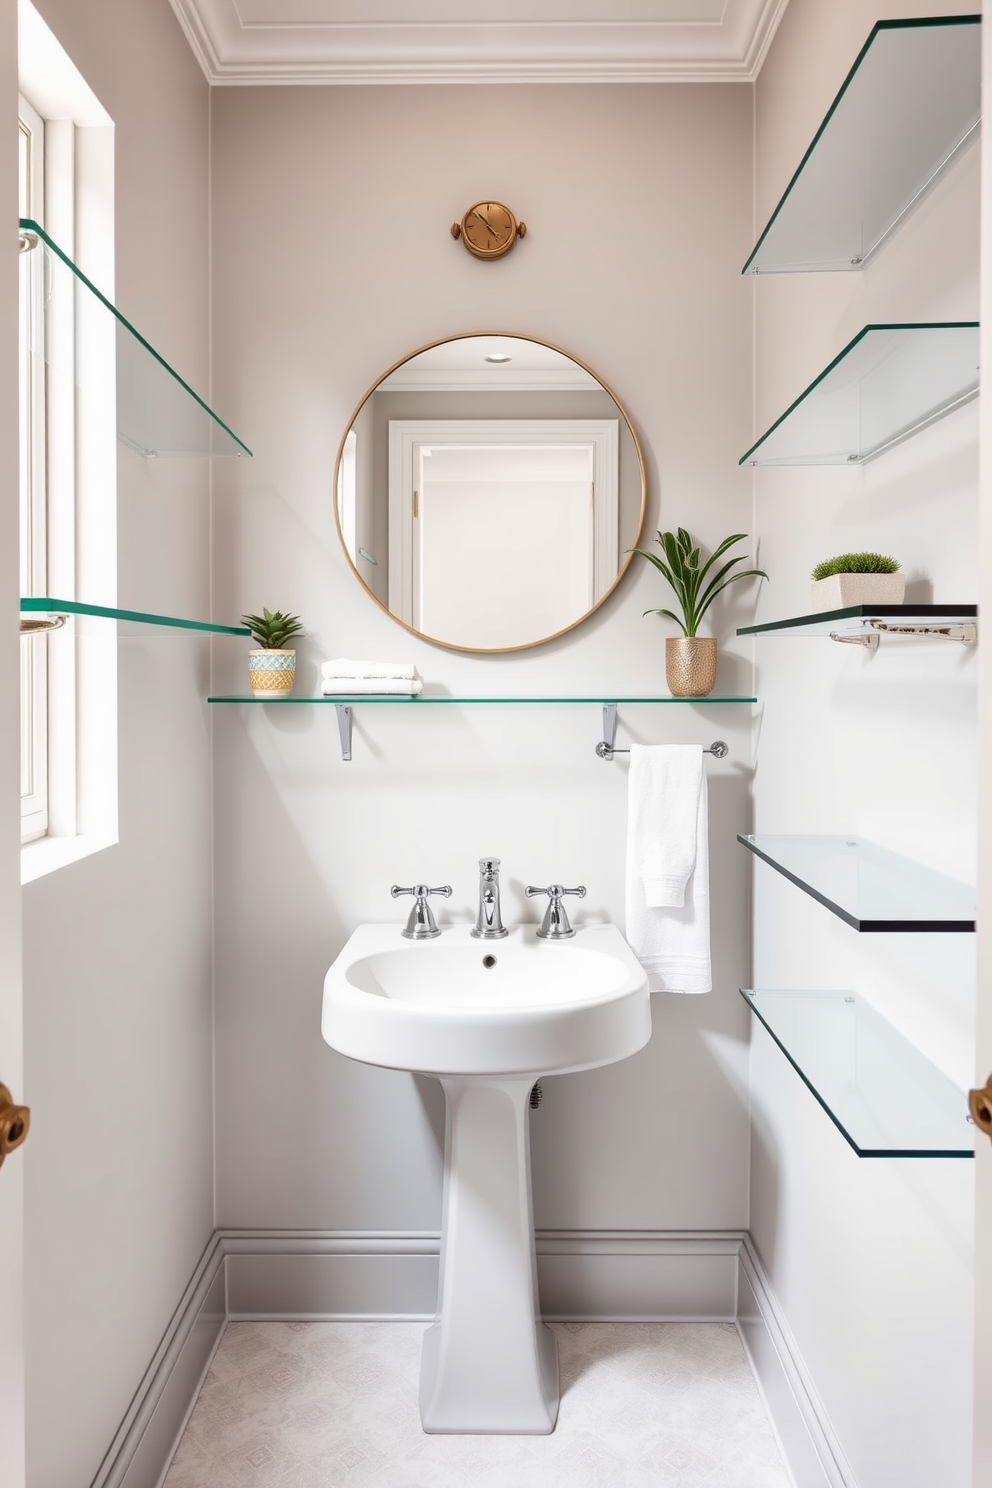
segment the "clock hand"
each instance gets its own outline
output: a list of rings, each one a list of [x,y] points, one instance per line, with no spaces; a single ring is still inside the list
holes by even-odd
[[[478,211],[478,209],[473,208],[471,215],[475,215],[485,226],[493,236],[498,238],[499,234],[485,215]]]

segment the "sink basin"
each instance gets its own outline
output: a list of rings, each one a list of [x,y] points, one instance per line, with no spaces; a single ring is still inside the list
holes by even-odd
[[[583,927],[570,941],[541,941],[532,925],[515,927],[503,941],[473,939],[467,925],[447,928],[436,941],[403,941],[396,924],[359,926],[329,970],[325,978],[322,1035],[339,1052],[368,1063],[438,1075],[539,1075],[586,1069],[628,1057],[648,1042],[651,1028],[646,976],[618,929],[610,924]]]
[[[428,1433],[545,1434],[555,1429],[559,1398],[555,1335],[541,1322],[537,1292],[529,1149],[530,1093],[537,1076],[585,1070],[632,1056],[649,1041],[652,1026],[646,975],[615,925],[581,927],[573,939],[556,942],[538,939],[535,926],[518,926],[502,940],[476,940],[467,925],[446,928],[437,940],[405,941],[397,924],[359,926],[325,975],[322,1036],[338,1052],[366,1063],[437,1076],[445,1092],[446,1121],[438,1315],[424,1337],[420,1391],[421,1420]]]

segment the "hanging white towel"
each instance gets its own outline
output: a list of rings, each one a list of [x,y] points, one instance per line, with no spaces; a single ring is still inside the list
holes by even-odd
[[[707,794],[701,746],[632,746],[630,759],[626,880],[626,934],[630,945],[648,973],[650,990],[698,994],[712,990],[709,919]]]
[[[408,679],[397,678],[335,677],[331,678],[324,676],[321,683],[321,691],[324,696],[419,696],[423,690],[423,683],[420,678]]]
[[[418,676],[415,664],[409,663],[378,662],[363,659],[353,660],[346,658],[336,658],[322,663],[322,677],[327,678],[395,678],[413,680]]]

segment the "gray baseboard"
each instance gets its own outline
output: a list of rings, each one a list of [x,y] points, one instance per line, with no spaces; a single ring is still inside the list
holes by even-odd
[[[745,1236],[739,1255],[738,1326],[755,1375],[798,1488],[857,1488],[853,1472],[836,1437],[749,1236]]]
[[[157,1488],[182,1433],[226,1322],[224,1287],[225,1256],[223,1242],[215,1232],[206,1249],[94,1480],[91,1488]]]
[[[91,1488],[160,1488],[226,1321],[253,1319],[431,1319],[436,1305],[439,1235],[226,1230],[215,1232]],[[537,1235],[538,1270],[543,1316],[558,1321],[737,1321],[798,1488],[857,1488],[747,1235],[740,1232],[545,1231]]]

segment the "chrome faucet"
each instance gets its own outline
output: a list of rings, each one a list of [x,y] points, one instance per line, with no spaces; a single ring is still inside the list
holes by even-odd
[[[473,937],[485,939],[496,939],[505,937],[508,933],[501,920],[499,884],[500,858],[484,858],[479,860],[480,877],[479,892],[479,903],[476,926],[470,932]]]
[[[392,886],[390,891],[393,898],[403,895],[413,895],[415,900],[406,926],[401,932],[402,937],[418,941],[436,938],[442,933],[437,925],[428,902],[428,896],[435,895],[451,896],[452,892],[451,886],[430,887],[425,884],[418,884],[410,887]]]
[[[539,938],[555,940],[574,937],[576,932],[571,926],[562,900],[565,895],[585,897],[586,889],[584,885],[570,889],[558,884],[552,884],[546,888],[530,885],[526,886],[525,892],[528,897],[545,894],[550,898],[541,927],[536,933]]]

